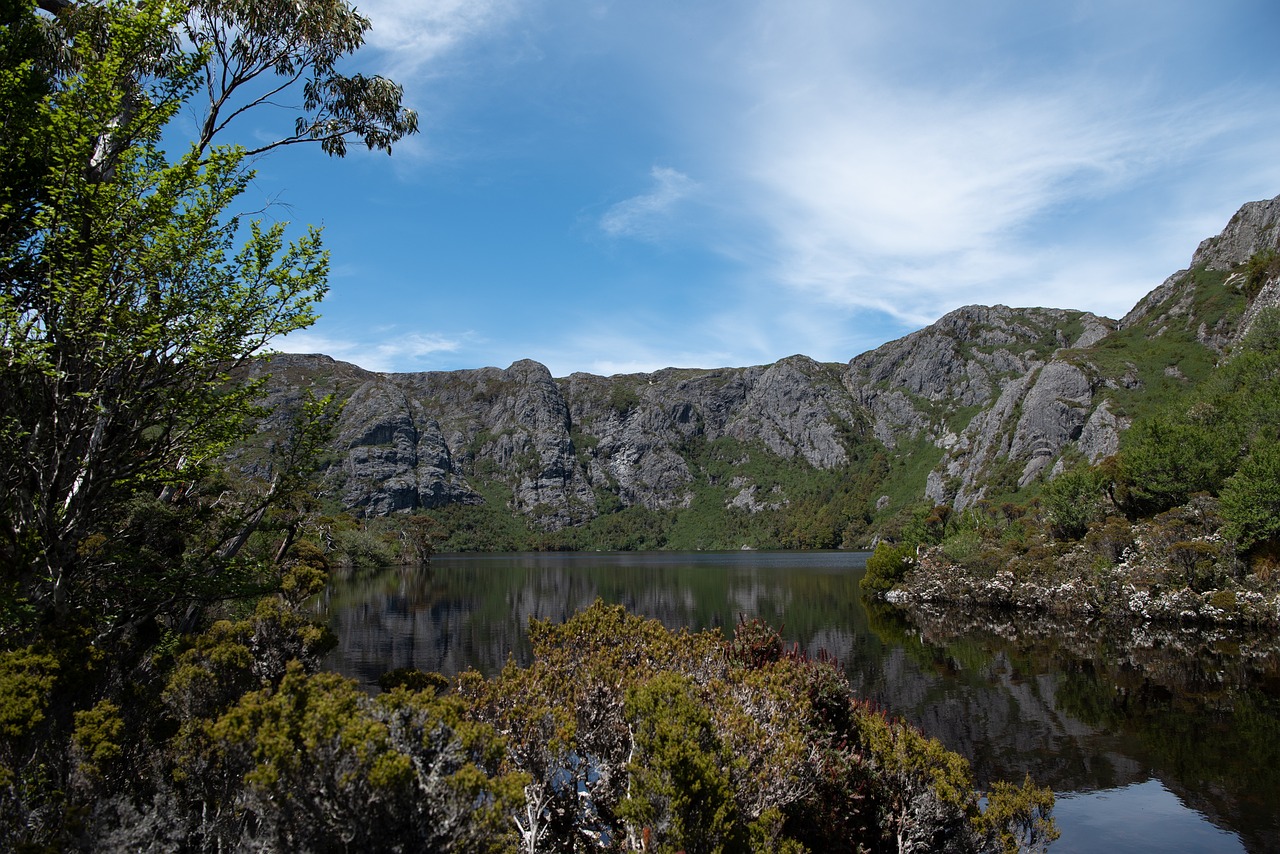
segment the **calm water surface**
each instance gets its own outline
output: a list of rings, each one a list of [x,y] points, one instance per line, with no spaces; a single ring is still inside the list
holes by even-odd
[[[1062,835],[1053,852],[1280,852],[1280,644],[1269,638],[1127,628],[1104,631],[1085,622],[1065,625],[1019,621],[1006,615],[917,612],[863,605],[857,591],[865,554],[820,552],[438,555],[428,567],[401,568],[331,585],[322,606],[341,643],[328,664],[370,686],[387,669],[406,666],[452,674],[471,667],[492,674],[512,656],[524,663],[530,654],[524,628],[531,617],[561,621],[600,598],[660,620],[671,628],[732,628],[740,615],[770,620],[811,654],[822,648],[840,658],[856,691],[912,722],[971,760],[980,786],[998,778],[1020,781],[1027,772],[1059,793],[1056,814]]]

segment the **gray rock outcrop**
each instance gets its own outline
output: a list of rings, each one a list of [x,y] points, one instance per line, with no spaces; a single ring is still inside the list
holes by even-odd
[[[1058,473],[1069,459],[1099,460],[1115,452],[1129,421],[1124,404],[1154,385],[1186,386],[1194,372],[1229,352],[1263,306],[1280,306],[1280,278],[1269,279],[1245,309],[1207,314],[1204,306],[1243,300],[1240,274],[1229,273],[1260,250],[1280,248],[1280,198],[1244,205],[1220,235],[1200,243],[1188,268],[1151,291],[1122,321],[1061,309],[969,306],[952,311],[932,325],[835,366],[796,355],[765,366],[703,370],[671,368],[647,374],[553,378],[544,366],[526,359],[505,368],[380,375],[321,356],[279,356],[253,373],[270,372],[264,436],[278,434],[307,386],[345,399],[326,480],[331,493],[356,514],[375,515],[502,500],[510,510],[548,531],[581,524],[602,513],[633,505],[661,512],[688,507],[706,477],[699,455],[712,445],[741,456],[770,455],[775,465],[851,473],[878,454],[882,466],[909,453],[931,453],[938,461],[916,487],[919,496],[962,509],[988,495],[1005,495]],[[722,484],[725,507],[752,513],[785,507],[791,498],[775,484],[759,483],[741,471]],[[884,495],[867,512],[891,512],[893,503]],[[1198,346],[1210,355],[1183,361]]]

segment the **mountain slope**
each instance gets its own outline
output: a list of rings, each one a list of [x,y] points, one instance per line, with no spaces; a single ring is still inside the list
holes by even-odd
[[[372,516],[417,510],[513,517],[547,545],[618,547],[621,529],[645,528],[644,546],[714,547],[861,544],[876,529],[917,502],[966,506],[1032,489],[1076,457],[1096,461],[1114,452],[1129,420],[1203,379],[1248,326],[1259,307],[1280,302],[1270,253],[1280,247],[1279,198],[1244,205],[1220,235],[1200,243],[1190,266],[1159,285],[1120,321],[1063,309],[965,306],[928,327],[835,366],[797,355],[766,366],[704,370],[680,369],[607,377],[578,373],[558,380],[536,362],[462,371],[380,375],[321,356],[279,355],[255,370],[269,374],[264,442],[279,430],[303,388],[313,386],[346,401],[324,477],[327,498],[353,513]]]

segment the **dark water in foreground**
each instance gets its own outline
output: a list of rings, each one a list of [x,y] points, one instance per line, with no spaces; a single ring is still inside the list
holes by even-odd
[[[371,685],[383,671],[404,665],[451,674],[470,667],[492,674],[511,656],[528,661],[525,627],[530,617],[560,621],[601,597],[676,628],[732,627],[740,615],[768,619],[811,653],[824,649],[840,658],[856,691],[917,725],[970,759],[980,786],[994,779],[1020,780],[1027,773],[1059,794],[1056,814],[1062,835],[1053,852],[1280,852],[1280,645],[1273,639],[1156,631],[1135,627],[1105,631],[1083,622],[1069,625],[1027,624],[1002,615],[915,613],[862,605],[857,585],[866,555],[850,553],[541,554],[437,556],[429,567],[401,568],[331,586],[324,607],[341,643],[329,666]]]

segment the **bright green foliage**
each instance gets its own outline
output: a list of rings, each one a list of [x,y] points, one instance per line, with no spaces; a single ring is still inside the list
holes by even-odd
[[[877,545],[872,555],[868,557],[865,574],[860,581],[860,586],[864,591],[882,593],[888,590],[903,579],[908,571],[916,565],[916,547],[906,544],[892,545],[883,541]]]
[[[730,763],[715,731],[709,711],[702,705],[688,680],[677,673],[664,673],[627,691],[624,711],[634,733],[634,750],[629,768],[631,783],[627,799],[619,806],[619,816],[641,830],[642,838],[653,838],[652,850],[663,852],[687,851],[691,854],[745,850],[745,828],[739,820],[726,766]]]
[[[243,620],[222,620],[215,623],[205,632],[191,639],[190,647],[179,655],[163,694],[167,707],[180,720],[208,717],[221,712],[247,691],[281,678],[290,662],[302,662],[315,670],[322,658],[334,645],[334,639],[327,629],[308,620],[295,608],[276,598],[265,598],[258,603],[252,616]]]
[[[1193,421],[1176,416],[1159,416],[1137,423],[1123,436],[1122,477],[1126,487],[1125,500],[1127,506],[1142,514],[1158,512],[1185,503],[1193,493],[1215,490],[1232,471],[1236,462],[1239,446],[1232,435],[1224,430],[1221,421],[1206,411],[1204,419]]]
[[[1060,834],[1050,817],[1054,802],[1053,792],[1047,788],[1036,786],[1028,775],[1020,787],[1001,780],[996,782],[987,796],[987,806],[978,823],[999,841],[1002,851],[1006,854],[1016,854],[1020,851],[1044,851]]]
[[[127,682],[116,694],[74,714],[70,811],[85,818],[74,825],[47,828],[46,839],[69,833],[87,850],[380,850],[487,851],[510,850],[512,827],[508,817],[519,800],[524,777],[503,772],[506,751],[491,727],[468,718],[460,698],[440,695],[438,679],[419,692],[401,683],[374,699],[337,674],[315,672],[324,649],[323,634],[281,596],[263,600],[249,619],[219,622],[177,655],[164,692],[158,695],[139,682]],[[4,791],[5,805],[31,812],[51,806],[39,793],[16,785]],[[0,815],[0,840],[8,849],[34,839],[12,811]],[[19,738],[0,741],[12,747],[29,743]]]
[[[0,652],[0,735],[11,737],[19,735],[40,723],[43,718],[48,693],[52,689],[59,667],[55,657],[37,652],[33,647]]]
[[[1067,539],[1078,539],[1084,535],[1092,522],[1101,517],[1103,509],[1102,501],[1103,479],[1100,473],[1086,464],[1080,464],[1063,472],[1046,484],[1041,496],[1042,507],[1055,535]]]
[[[1251,298],[1257,295],[1268,281],[1280,275],[1280,254],[1274,250],[1268,249],[1255,253],[1248,261],[1245,266],[1245,294]]]
[[[310,324],[325,287],[327,259],[315,230],[288,246],[280,222],[266,227],[226,213],[252,177],[238,148],[191,149],[170,163],[158,148],[162,130],[199,84],[197,57],[175,52],[170,34],[179,19],[167,3],[111,4],[72,13],[49,27],[64,28],[64,64],[45,71],[50,91],[30,118],[26,138],[49,156],[32,207],[21,198],[0,199],[8,223],[25,237],[5,247],[0,297],[0,481],[0,554],[7,574],[39,612],[62,616],[83,608],[111,619],[136,618],[177,595],[202,596],[221,584],[216,565],[183,566],[180,539],[147,558],[136,547],[137,513],[125,509],[136,495],[172,496],[165,488],[197,479],[211,459],[243,432],[255,387],[230,384],[230,373],[275,337]],[[198,512],[167,500],[157,509],[165,529],[200,523]]]
[[[968,811],[972,810],[975,800],[971,777],[967,762],[957,754],[947,750],[937,739],[928,738],[912,727],[899,722],[891,722],[882,715],[859,709],[858,720],[863,736],[881,766],[888,772],[929,782],[940,802]]]
[[[1037,584],[1079,581],[1089,607],[1108,613],[1126,613],[1131,600],[1123,594],[1124,585],[1135,585],[1153,597],[1184,589],[1213,596],[1213,605],[1234,621],[1272,621],[1262,610],[1250,610],[1233,591],[1239,586],[1258,591],[1269,589],[1273,553],[1280,547],[1280,492],[1275,485],[1280,479],[1280,358],[1280,311],[1267,308],[1253,317],[1249,333],[1224,361],[1156,411],[1137,420],[1122,437],[1120,453],[1090,468],[1080,464],[1044,484],[1036,501],[1026,507],[977,508],[994,525],[980,524],[978,544],[946,541],[927,564],[935,574],[921,580],[949,588],[951,597],[987,597],[990,604],[1005,604],[1026,594],[983,584],[1000,570],[1009,570],[1017,581],[1037,578]],[[1241,556],[1247,556],[1256,573],[1245,578]],[[871,586],[882,583],[877,572],[868,572]],[[1079,548],[1061,541],[1082,539]],[[1123,572],[1110,571],[1123,563]]]
[[[252,424],[260,384],[243,379],[272,339],[310,324],[326,287],[328,260],[314,228],[289,241],[284,223],[262,224],[234,214],[253,175],[243,147],[221,144],[230,119],[272,111],[296,87],[301,107],[285,133],[254,151],[310,140],[339,156],[350,138],[383,150],[417,125],[390,81],[337,73],[337,64],[360,45],[369,22],[342,0],[271,3],[84,0],[47,15],[28,0],[0,1],[0,463],[0,849],[93,846],[163,850],[201,843],[184,800],[171,797],[172,780],[195,780],[194,768],[174,768],[175,751],[252,691],[272,691],[295,661],[313,669],[328,637],[299,614],[298,605],[325,583],[324,556],[300,543],[315,505],[308,481],[337,411],[330,400],[307,398],[258,466],[270,479],[225,471],[224,453]],[[256,598],[275,588],[284,595],[263,600],[247,619],[221,621],[207,635],[191,638],[210,606]],[[163,151],[178,112],[202,111],[205,120],[189,146]],[[239,820],[225,816],[237,833],[217,841],[238,846]],[[209,779],[210,786],[234,788],[244,780]]]
[[[502,748],[489,728],[463,720],[458,701],[400,689],[372,700],[351,681],[332,673],[307,674],[294,662],[276,687],[248,693],[188,744],[201,745],[199,752],[179,760],[190,796],[201,799],[201,816],[212,816],[200,830],[207,843],[242,845],[254,840],[275,850],[329,850],[338,839],[348,850],[496,850],[509,830],[505,816],[519,788],[517,779],[495,776]]]
[[[1173,293],[1157,290],[1141,303],[1143,317],[1134,323],[1112,332],[1092,347],[1065,356],[1090,372],[1113,378],[1130,377],[1138,382],[1127,380],[1103,391],[1115,414],[1139,420],[1151,416],[1166,404],[1211,375],[1219,356],[1201,341],[1201,329],[1229,335],[1246,305],[1245,296],[1226,284],[1231,272],[1198,267],[1190,270]],[[1150,298],[1165,298],[1164,303],[1152,303]]]
[[[236,555],[273,505],[277,562],[289,550],[309,509],[295,476],[310,469],[318,432],[335,414],[324,401],[300,407],[305,416],[271,466],[277,481],[210,485],[220,453],[244,435],[258,385],[231,379],[273,339],[314,322],[316,304],[325,292],[328,261],[314,228],[289,244],[284,223],[261,224],[232,213],[254,174],[245,158],[276,147],[309,141],[340,157],[351,139],[382,151],[417,127],[416,114],[401,107],[401,88],[388,80],[337,72],[342,59],[360,47],[370,23],[344,0],[244,4],[214,0],[73,3],[46,17],[28,0],[5,0],[0,10],[0,92],[5,120],[0,139],[0,560],[3,565],[3,633],[27,631],[42,619],[89,618],[125,632],[155,617],[180,618],[188,629],[201,603],[252,592],[254,569]],[[220,143],[246,116],[271,116],[296,88],[301,106],[279,136],[250,150]],[[197,137],[173,156],[159,147],[173,118],[185,109],[201,116]]]
[[[40,201],[41,175],[45,172],[47,152],[39,143],[32,130],[38,121],[41,103],[50,87],[39,65],[49,60],[49,45],[29,3],[6,0],[0,6],[0,103],[5,107],[5,121],[0,122],[0,149],[5,155],[0,163],[0,258],[15,255],[15,247],[29,236],[31,219]]]
[[[104,775],[111,763],[120,758],[123,752],[121,741],[125,727],[119,705],[109,700],[103,700],[90,709],[75,712],[75,727],[73,740],[81,755],[80,767],[82,772],[96,777]]]
[[[1261,312],[1240,348],[1201,385],[1157,415],[1136,423],[1123,437],[1117,496],[1130,512],[1146,515],[1185,503],[1189,496],[1198,492],[1218,493],[1247,455],[1254,443],[1275,441],[1280,409],[1280,352],[1277,348],[1280,318],[1276,309]]]
[[[28,735],[37,729],[45,717],[59,668],[57,658],[29,647],[20,649],[0,651],[0,788],[8,787],[30,759],[30,748],[25,742]],[[0,793],[0,806],[9,799]]]
[[[911,727],[863,709],[857,709],[858,723],[875,762],[884,773],[876,781],[882,787],[888,778],[897,794],[884,802],[888,811],[882,820],[896,831],[900,845],[909,839],[922,850],[956,850],[956,840],[962,832],[961,816],[967,816],[967,826],[976,829],[981,839],[979,849],[1012,853],[1024,850],[1041,851],[1059,835],[1051,816],[1054,799],[1051,789],[1035,786],[1028,777],[1021,787],[998,781],[988,795],[987,809],[979,811],[968,765],[963,759]],[[952,817],[925,828],[911,813],[941,809]]]
[[[1221,513],[1227,523],[1223,530],[1226,536],[1235,540],[1240,548],[1246,549],[1280,538],[1280,442],[1267,442],[1256,445],[1233,476],[1226,480],[1221,493]]]

